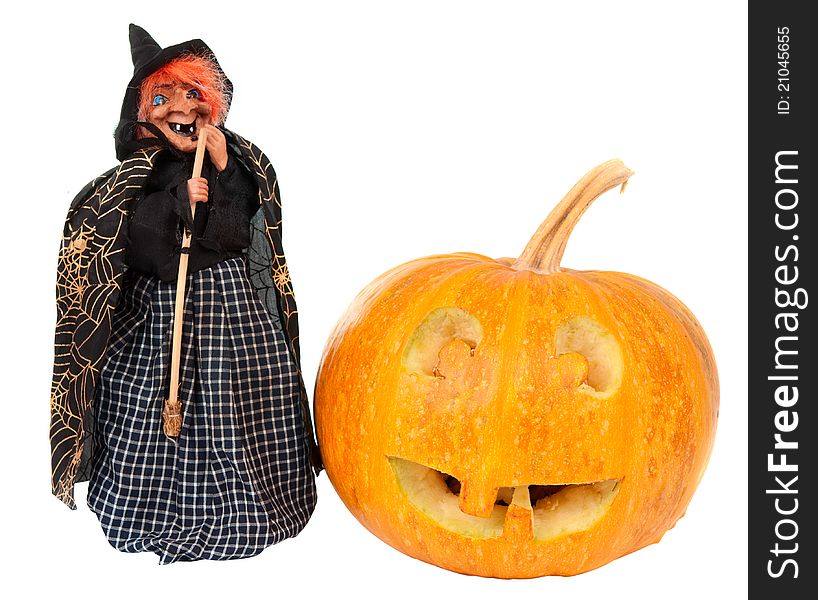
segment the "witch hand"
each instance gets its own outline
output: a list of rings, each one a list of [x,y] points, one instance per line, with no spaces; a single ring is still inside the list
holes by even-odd
[[[197,202],[208,202],[208,183],[206,178],[200,177],[196,178],[192,178],[187,181],[187,187],[188,197],[192,207]]]
[[[227,167],[228,158],[226,146],[226,139],[224,133],[214,125],[208,124],[203,128],[207,131],[206,146],[211,161],[219,172],[223,171]]]

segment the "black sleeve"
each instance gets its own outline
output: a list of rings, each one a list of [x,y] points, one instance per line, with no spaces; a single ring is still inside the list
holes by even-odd
[[[250,245],[250,222],[258,207],[258,189],[252,176],[237,158],[229,155],[227,166],[213,177],[208,210],[208,217],[206,229],[201,239],[201,243],[209,247],[216,248],[226,256],[237,255]]]
[[[222,172],[217,174],[215,191],[219,199],[228,199],[230,210],[234,217],[244,222],[248,223],[259,207],[258,190],[253,175],[234,157],[229,154],[227,166]]]

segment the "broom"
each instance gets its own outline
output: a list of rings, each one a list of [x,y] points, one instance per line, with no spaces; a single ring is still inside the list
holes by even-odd
[[[181,348],[186,281],[188,266],[189,249],[191,244],[192,232],[185,226],[182,242],[177,281],[175,303],[173,336],[172,341],[171,374],[169,396],[164,405],[163,412],[163,427],[165,435],[176,438],[180,434],[182,418],[182,407],[179,398],[179,386]],[[199,135],[194,162],[192,178],[200,177],[204,156],[207,131],[203,129]],[[191,203],[191,216],[195,217],[196,203]]]

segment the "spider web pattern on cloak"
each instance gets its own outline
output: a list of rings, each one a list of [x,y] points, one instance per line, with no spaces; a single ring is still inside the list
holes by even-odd
[[[113,169],[89,183],[72,203],[62,238],[59,255],[56,291],[57,317],[55,336],[55,359],[50,400],[53,493],[70,508],[76,508],[73,493],[74,481],[86,479],[87,456],[83,445],[90,440],[87,416],[92,405],[96,381],[110,331],[112,310],[117,303],[122,274],[122,257],[126,236],[121,234],[127,223],[129,202],[139,194],[145,180],[150,173],[157,151],[142,150]]]
[[[253,144],[233,133],[238,142],[244,158],[254,170],[259,189],[259,197],[260,209],[253,218],[251,230],[251,244],[248,252],[251,274],[254,283],[263,301],[274,317],[278,318],[288,332],[297,366],[300,373],[300,350],[297,318],[298,314],[293,288],[282,245],[282,224],[281,203],[276,173],[266,156]]]

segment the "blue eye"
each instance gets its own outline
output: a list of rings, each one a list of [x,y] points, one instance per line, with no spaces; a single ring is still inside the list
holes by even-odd
[[[153,99],[153,103],[152,101],[153,106],[159,106],[167,102],[168,100],[165,96],[161,95],[156,95]]]
[[[201,96],[200,91],[194,88],[190,89],[187,93],[187,98],[190,99],[194,99],[192,98],[199,99]]]

